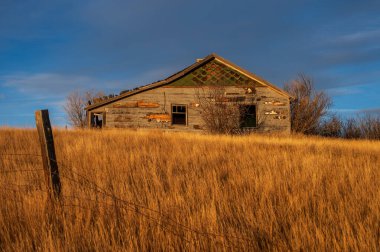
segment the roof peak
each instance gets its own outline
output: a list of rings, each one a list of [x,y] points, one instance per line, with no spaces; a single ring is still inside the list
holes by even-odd
[[[242,73],[250,78],[255,80],[282,94],[292,98],[292,96],[280,88],[274,85],[262,78],[248,71],[225,59],[217,54],[213,52],[201,60],[196,62],[182,70],[178,72],[171,75],[163,80],[155,82],[136,88],[129,92],[127,92],[116,97],[96,104],[91,105],[85,108],[86,110],[101,106],[106,104],[140,92],[167,84],[171,83],[173,81],[182,77],[190,72],[195,69],[205,64],[211,60],[215,59],[224,64]]]

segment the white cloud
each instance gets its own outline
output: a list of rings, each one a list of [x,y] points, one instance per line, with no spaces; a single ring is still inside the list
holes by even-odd
[[[124,90],[151,83],[167,77],[180,69],[172,67],[164,67],[144,72],[134,77],[122,80],[102,80],[88,76],[82,75],[66,75],[55,73],[34,73],[30,74],[24,73],[19,73],[2,76],[0,76],[0,84],[4,87],[13,88],[22,93],[31,95],[35,97],[40,97],[45,95],[62,97],[75,90],[83,91],[88,90],[97,90],[106,92],[118,92]],[[0,100],[3,96],[0,92]]]
[[[162,67],[146,71],[132,78],[128,79],[129,80],[125,83],[135,83],[132,85],[124,86],[127,88],[134,88],[143,85],[149,84],[157,81],[162,80],[183,69],[177,66],[169,66],[167,67]]]
[[[342,108],[333,108],[328,110],[331,112],[340,113],[348,113],[353,114],[361,111],[360,109],[356,109]]]
[[[363,92],[362,88],[359,86],[348,86],[344,87],[332,88],[326,89],[326,91],[327,93],[332,96],[342,96],[355,94],[359,94]]]
[[[91,85],[99,86],[99,81],[98,81],[86,76],[64,75],[52,73],[40,73],[28,74],[21,73],[17,74],[7,75],[1,78],[3,81],[3,86],[8,87],[14,88],[23,93],[42,94],[66,94],[76,89],[82,90],[91,87]]]
[[[370,109],[365,109],[361,111],[368,114],[380,115],[380,108],[368,108]]]
[[[374,30],[360,31],[343,35],[337,38],[336,37],[336,42],[344,43],[345,42],[350,43],[364,41],[380,37],[380,30],[378,29],[379,30]]]

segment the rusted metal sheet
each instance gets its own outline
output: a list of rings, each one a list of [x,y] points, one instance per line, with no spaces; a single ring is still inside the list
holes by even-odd
[[[117,103],[112,105],[113,108],[148,108],[156,108],[160,107],[160,104],[158,103],[152,102],[138,101],[136,102],[131,102]]]
[[[156,120],[158,122],[169,122],[171,121],[171,117],[170,114],[164,113],[160,113],[162,114],[150,114],[145,117],[146,118],[150,120]]]
[[[122,103],[117,103],[112,105],[113,108],[131,108],[138,107],[138,103],[136,102],[126,102]]]
[[[152,102],[148,102],[141,101],[137,102],[137,107],[142,108],[156,108],[160,107],[160,104],[158,103]]]

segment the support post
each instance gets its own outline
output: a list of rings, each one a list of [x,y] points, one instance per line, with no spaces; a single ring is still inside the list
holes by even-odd
[[[53,136],[49,116],[48,110],[37,110],[35,114],[36,125],[39,137],[41,148],[41,152],[46,183],[48,189],[49,195],[51,199],[59,200],[61,192],[61,185],[59,173],[58,166],[56,159]]]

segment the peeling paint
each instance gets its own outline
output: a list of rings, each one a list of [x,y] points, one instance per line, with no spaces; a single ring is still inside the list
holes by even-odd
[[[199,103],[195,103],[194,102],[190,103],[191,108],[192,107],[196,107],[196,108],[200,106],[200,104]]]
[[[147,118],[149,120],[156,120],[158,122],[170,122],[171,120],[171,118],[169,114],[161,113],[163,114],[149,114],[144,118]]]
[[[272,110],[271,111],[267,111],[266,110],[265,115],[276,115],[279,113],[276,111]]]
[[[287,105],[283,102],[275,101],[265,101],[264,104],[269,105],[280,106],[282,106]]]
[[[138,107],[138,103],[136,102],[126,102],[122,103],[117,103],[113,105],[113,108],[131,108]]]
[[[156,108],[160,107],[160,104],[159,103],[151,102],[146,102],[141,101],[137,102],[137,107],[142,108]]]
[[[282,120],[288,118],[285,116],[274,116],[274,119],[277,119]]]

